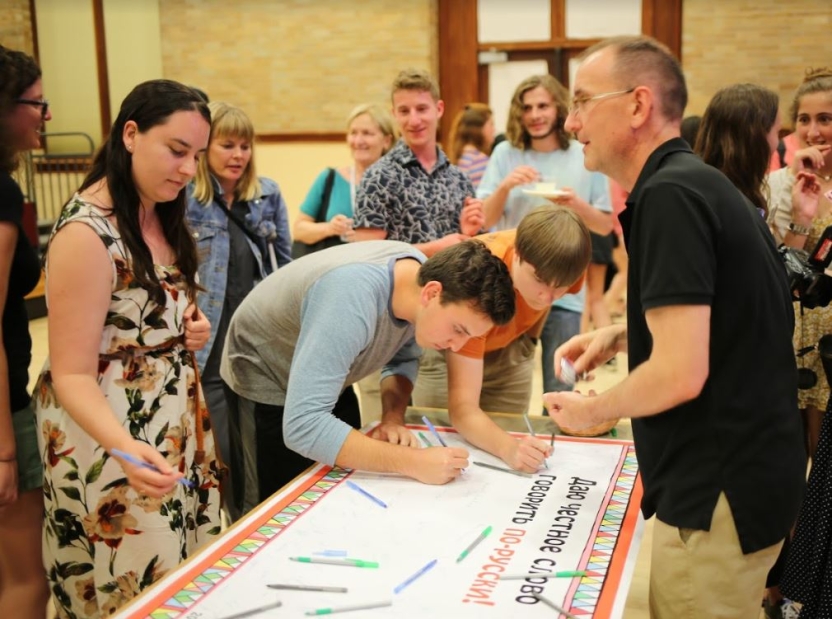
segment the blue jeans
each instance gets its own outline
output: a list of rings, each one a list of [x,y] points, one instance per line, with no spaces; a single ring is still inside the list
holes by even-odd
[[[544,392],[572,391],[572,387],[556,378],[554,370],[554,352],[562,344],[580,332],[581,313],[556,307],[552,307],[541,334],[542,354],[542,372]]]

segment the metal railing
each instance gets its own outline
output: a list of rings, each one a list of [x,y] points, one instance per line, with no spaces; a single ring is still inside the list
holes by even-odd
[[[16,179],[24,193],[26,200],[35,204],[39,229],[49,228],[58,217],[64,205],[78,188],[91,167],[94,151],[93,139],[85,133],[77,132],[42,133],[45,148],[41,151],[34,151],[27,153],[15,174]]]

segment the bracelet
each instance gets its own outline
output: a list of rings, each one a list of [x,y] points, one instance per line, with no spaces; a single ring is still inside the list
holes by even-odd
[[[789,223],[788,229],[791,233],[802,236],[808,236],[811,231],[811,227],[797,224],[793,221]]]

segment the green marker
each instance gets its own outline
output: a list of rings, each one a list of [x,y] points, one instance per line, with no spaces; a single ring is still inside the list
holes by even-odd
[[[379,602],[353,605],[349,606],[322,608],[305,612],[305,616],[318,616],[350,611],[370,609],[383,607],[392,606],[392,599]]]
[[[432,443],[431,443],[423,432],[418,432],[419,436],[428,448],[429,447],[433,447]]]
[[[468,556],[471,551],[489,535],[492,531],[492,526],[488,526],[487,528],[483,530],[481,534],[464,550],[462,552],[457,559],[456,562],[460,562]]]
[[[610,433],[613,438],[617,437],[618,433],[616,428],[614,426],[610,431]]]
[[[305,563],[311,563],[335,565],[350,566],[364,568],[379,568],[379,562],[367,561],[358,559],[346,558],[329,558],[307,557],[290,557],[290,560]]]
[[[559,571],[557,572],[544,572],[532,573],[510,574],[505,574],[500,576],[500,580],[513,580],[537,578],[549,579],[550,578],[565,578],[584,577],[587,573],[584,571]]]

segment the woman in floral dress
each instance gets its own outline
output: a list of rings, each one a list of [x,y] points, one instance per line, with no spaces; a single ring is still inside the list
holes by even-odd
[[[195,307],[197,258],[194,242],[184,222],[185,186],[195,173],[197,160],[207,146],[211,115],[197,92],[169,80],[155,80],[138,85],[125,99],[106,143],[96,156],[91,173],[61,213],[48,248],[46,269],[49,310],[49,358],[35,391],[36,408],[44,470],[44,563],[60,618],[106,618],[220,532],[217,471],[210,425],[200,397],[192,352],[206,345],[211,325]],[[156,468],[138,467],[116,455],[121,451]]]

